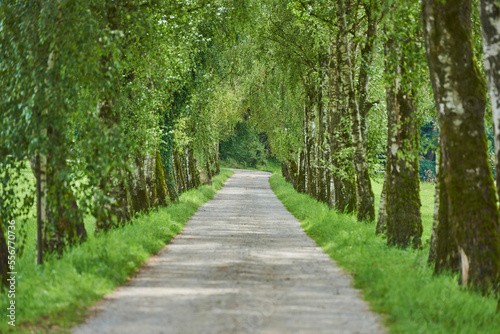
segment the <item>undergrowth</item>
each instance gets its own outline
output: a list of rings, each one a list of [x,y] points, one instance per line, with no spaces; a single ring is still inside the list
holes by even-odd
[[[93,219],[86,219],[86,225],[90,238],[82,244],[71,248],[59,259],[50,259],[42,266],[36,266],[33,251],[18,259],[16,266],[18,272],[16,286],[16,328],[7,325],[6,311],[9,300],[5,294],[0,294],[0,303],[1,315],[0,332],[28,332],[67,331],[69,327],[83,320],[87,308],[119,285],[127,281],[148,258],[162,248],[184,227],[184,223],[194,214],[199,206],[210,200],[232,173],[228,170],[221,170],[221,174],[215,177],[211,186],[206,185],[182,194],[178,203],[138,216],[128,225],[94,237],[91,232]],[[36,229],[30,229],[30,234],[36,233]],[[30,235],[30,240],[35,240],[35,235]]]
[[[299,194],[281,176],[274,174],[271,178],[270,182],[274,192],[292,214],[301,221],[302,226],[306,232],[328,255],[353,276],[356,287],[362,289],[363,296],[371,305],[374,311],[381,313],[386,324],[392,333],[471,333],[500,333],[500,314],[496,313],[497,300],[493,297],[485,297],[463,289],[458,285],[456,276],[447,275],[434,276],[430,267],[426,263],[428,255],[428,242],[424,246],[424,250],[401,249],[387,246],[385,237],[375,235],[375,223],[358,223],[354,216],[341,214],[305,194]],[[430,227],[432,223],[432,191],[430,185],[422,185],[422,196],[424,228],[424,241],[430,237]],[[376,185],[375,189],[380,194],[381,186]]]

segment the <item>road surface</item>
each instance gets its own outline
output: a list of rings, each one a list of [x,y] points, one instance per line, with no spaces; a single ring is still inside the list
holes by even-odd
[[[190,333],[378,333],[385,332],[378,316],[370,311],[368,305],[360,297],[359,291],[352,288],[352,280],[303,232],[299,222],[285,208],[271,190],[268,181],[270,173],[256,171],[236,170],[212,200],[203,205],[187,223],[183,231],[157,255],[153,256],[130,282],[109,295],[92,310],[93,315],[84,323],[74,328],[73,333]]]

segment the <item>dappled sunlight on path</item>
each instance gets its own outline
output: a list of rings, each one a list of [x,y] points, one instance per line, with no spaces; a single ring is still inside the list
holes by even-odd
[[[352,281],[302,230],[299,223],[284,207],[271,191],[268,181],[270,174],[264,172],[237,170],[213,200],[203,205],[187,224],[183,232],[156,256],[152,257],[135,278],[127,285],[118,289],[95,308],[95,315],[73,330],[77,333],[382,333],[383,329],[376,315],[370,312],[366,303],[360,299],[358,291],[352,288]]]

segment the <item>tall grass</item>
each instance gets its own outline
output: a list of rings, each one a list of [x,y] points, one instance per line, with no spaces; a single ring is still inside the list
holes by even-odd
[[[392,333],[491,333],[500,334],[500,314],[496,313],[497,302],[494,297],[485,297],[460,288],[456,277],[449,275],[433,276],[431,268],[426,264],[428,253],[428,242],[432,225],[433,197],[433,186],[428,184],[423,184],[421,193],[424,228],[424,250],[400,249],[387,246],[385,237],[375,235],[375,223],[358,223],[354,216],[341,214],[306,195],[297,193],[281,176],[274,174],[270,181],[274,192],[292,214],[301,221],[302,226],[306,232],[325,252],[354,277],[355,285],[362,290],[364,298],[370,303],[373,310],[382,314],[384,321]],[[380,196],[381,184],[374,183],[374,190]]]
[[[66,328],[81,320],[88,307],[128,279],[149,256],[162,248],[175,235],[181,231],[185,223],[196,211],[198,207],[212,198],[232,172],[227,170],[222,170],[220,175],[215,177],[211,186],[206,185],[182,194],[179,203],[139,216],[128,225],[94,237],[92,233],[93,220],[89,217],[85,223],[90,236],[86,242],[65,252],[61,259],[50,259],[42,266],[36,266],[34,252],[26,250],[26,255],[17,260],[16,309],[16,328],[7,325],[6,311],[1,311],[0,333],[15,332],[45,331],[56,328]],[[0,294],[0,310],[6,310],[8,299],[5,294]],[[32,225],[28,230],[29,246],[34,242],[36,233]]]

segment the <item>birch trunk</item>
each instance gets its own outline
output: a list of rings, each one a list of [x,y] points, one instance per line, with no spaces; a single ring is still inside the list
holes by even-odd
[[[395,124],[396,114],[395,115],[396,107],[396,91],[395,82],[393,82],[389,85],[386,85],[387,126],[387,137],[388,141],[387,143],[386,158],[384,180],[383,188],[379,208],[379,215],[376,229],[376,233],[385,233],[387,229],[387,212],[386,208],[387,202],[387,185],[389,181],[389,177],[391,174],[392,159],[391,148],[392,145],[397,145],[396,140],[396,128]],[[391,65],[389,64],[391,51],[394,47],[393,38],[388,38],[384,46],[385,65],[385,73],[387,77],[393,75],[399,78],[401,73],[397,73],[399,66],[395,66],[396,73],[394,73]],[[387,30],[384,26],[384,34],[387,34]]]
[[[407,59],[406,50],[408,44],[412,42],[408,39],[403,41],[403,45],[395,45],[390,36],[386,45],[386,72],[390,81],[387,94],[388,120],[388,145],[386,167],[386,197],[385,201],[386,209],[386,231],[388,244],[404,248],[411,245],[415,248],[421,248],[422,223],[420,214],[419,177],[418,151],[419,147],[417,112],[414,100],[415,93],[412,88],[412,70]]]
[[[438,113],[440,127],[442,178],[444,182],[440,184],[440,197],[446,196],[440,203],[440,211],[446,201],[448,204],[449,228],[440,219],[438,230],[438,260],[450,255],[441,253],[440,245],[454,239],[460,254],[462,284],[476,287],[486,292],[498,279],[500,272],[500,252],[499,217],[496,200],[496,193],[487,154],[487,142],[484,126],[484,116],[486,101],[486,85],[477,66],[473,51],[471,29],[471,16],[472,0],[449,1],[425,0],[423,4],[423,16],[426,50],[435,101]],[[440,232],[447,227],[451,238],[442,238]],[[439,270],[439,261],[435,268]]]
[[[380,200],[379,209],[379,214],[377,222],[376,230],[376,234],[383,234],[386,232],[387,226],[387,214],[386,209],[387,179],[388,175],[387,174],[387,169],[388,167],[386,162],[386,171]]]
[[[155,180],[156,192],[158,201],[158,205],[163,206],[167,206],[168,190],[164,174],[164,170],[160,153],[159,149],[157,149],[155,157]]]
[[[440,193],[439,188],[440,168],[440,150],[437,151],[436,158],[436,180],[435,187],[434,206],[433,221],[433,225],[430,243],[430,250],[428,260],[428,264],[435,263],[437,251],[437,233],[439,222],[439,210],[440,204],[439,206]],[[439,140],[438,143],[439,146]]]
[[[338,14],[340,43],[339,45],[342,57],[341,73],[343,80],[344,90],[349,93],[349,107],[352,125],[351,132],[354,154],[354,162],[356,173],[356,208],[358,221],[373,221],[375,217],[374,204],[374,196],[371,185],[365,148],[363,140],[361,125],[361,117],[353,84],[352,71],[352,65],[346,20],[346,14],[345,5],[343,0],[337,0],[337,10]]]
[[[306,170],[305,163],[305,154],[304,150],[302,150],[299,156],[299,164],[297,180],[297,186],[296,190],[301,193],[305,193],[306,187],[306,179],[305,175],[306,173],[305,168]]]
[[[482,29],[483,50],[485,71],[487,82],[493,117],[494,131],[494,139],[496,163],[496,181],[498,198],[500,198],[500,7],[497,1],[493,0],[481,0],[480,10]]]
[[[317,90],[316,83],[312,76],[314,75],[310,72],[307,76],[305,85],[306,91],[306,99],[304,109],[304,120],[305,124],[304,133],[305,155],[305,167],[306,189],[306,193],[313,197],[316,197],[316,179],[317,181],[316,164],[316,118],[317,96]]]
[[[188,171],[190,178],[190,189],[192,189],[196,188],[201,184],[200,175],[200,174],[197,161],[194,156],[194,150],[190,147],[188,145],[187,151],[188,163],[187,165]]]
[[[404,91],[400,85],[396,97],[396,142],[391,144],[390,151],[391,156],[389,160],[391,165],[387,179],[386,190],[387,236],[388,244],[403,247],[411,246],[416,249],[421,247],[422,224],[420,212],[419,181],[418,149],[419,143],[416,110],[411,91]]]
[[[185,181],[183,164],[182,163],[184,159],[181,153],[175,152],[173,155],[174,170],[174,174],[177,186],[177,192],[180,194],[186,191],[187,189],[186,181]]]
[[[439,170],[437,182],[437,186],[439,189],[439,201],[436,234],[436,248],[434,272],[437,274],[446,271],[457,273],[460,271],[460,259],[456,239],[452,229],[454,229],[451,218],[450,207],[447,184],[444,176],[446,172],[444,166],[443,153],[440,153],[439,160]],[[440,152],[445,151],[441,144]]]
[[[349,213],[354,212],[356,208],[356,191],[355,172],[350,151],[352,144],[350,133],[350,117],[347,102],[348,98],[347,94],[343,89],[339,66],[342,61],[339,45],[340,40],[337,35],[337,42],[331,42],[330,49],[329,72],[329,101],[328,106],[329,112],[329,134],[330,156],[331,171],[330,192],[330,206],[335,207],[338,211]]]
[[[358,93],[358,104],[360,112],[360,121],[362,133],[364,139],[363,143],[365,144],[366,138],[366,118],[373,104],[368,101],[368,86],[370,79],[369,75],[373,60],[373,51],[375,39],[377,36],[378,24],[376,15],[378,14],[379,10],[378,5],[378,1],[374,0],[371,0],[363,4],[367,19],[366,41],[361,50],[361,54],[359,68],[359,73],[356,90]]]
[[[146,186],[151,207],[155,207],[158,206],[157,190],[156,185],[156,155],[148,153],[144,157],[144,173]],[[156,153],[156,148],[155,151]]]
[[[143,211],[148,211],[150,207],[150,201],[148,193],[147,188],[144,170],[143,159],[141,152],[136,152],[134,162],[135,164],[133,172],[129,174],[129,180],[133,211],[135,213]]]
[[[327,55],[322,53],[320,56],[320,77],[321,83],[318,92],[317,104],[318,116],[318,132],[317,139],[318,137],[316,159],[318,179],[317,186],[317,199],[324,203],[328,203],[329,193],[329,185],[327,163],[330,156],[329,147],[326,135],[329,121],[328,113],[323,102],[323,92],[326,88],[325,81],[325,75],[324,70],[327,59]]]

